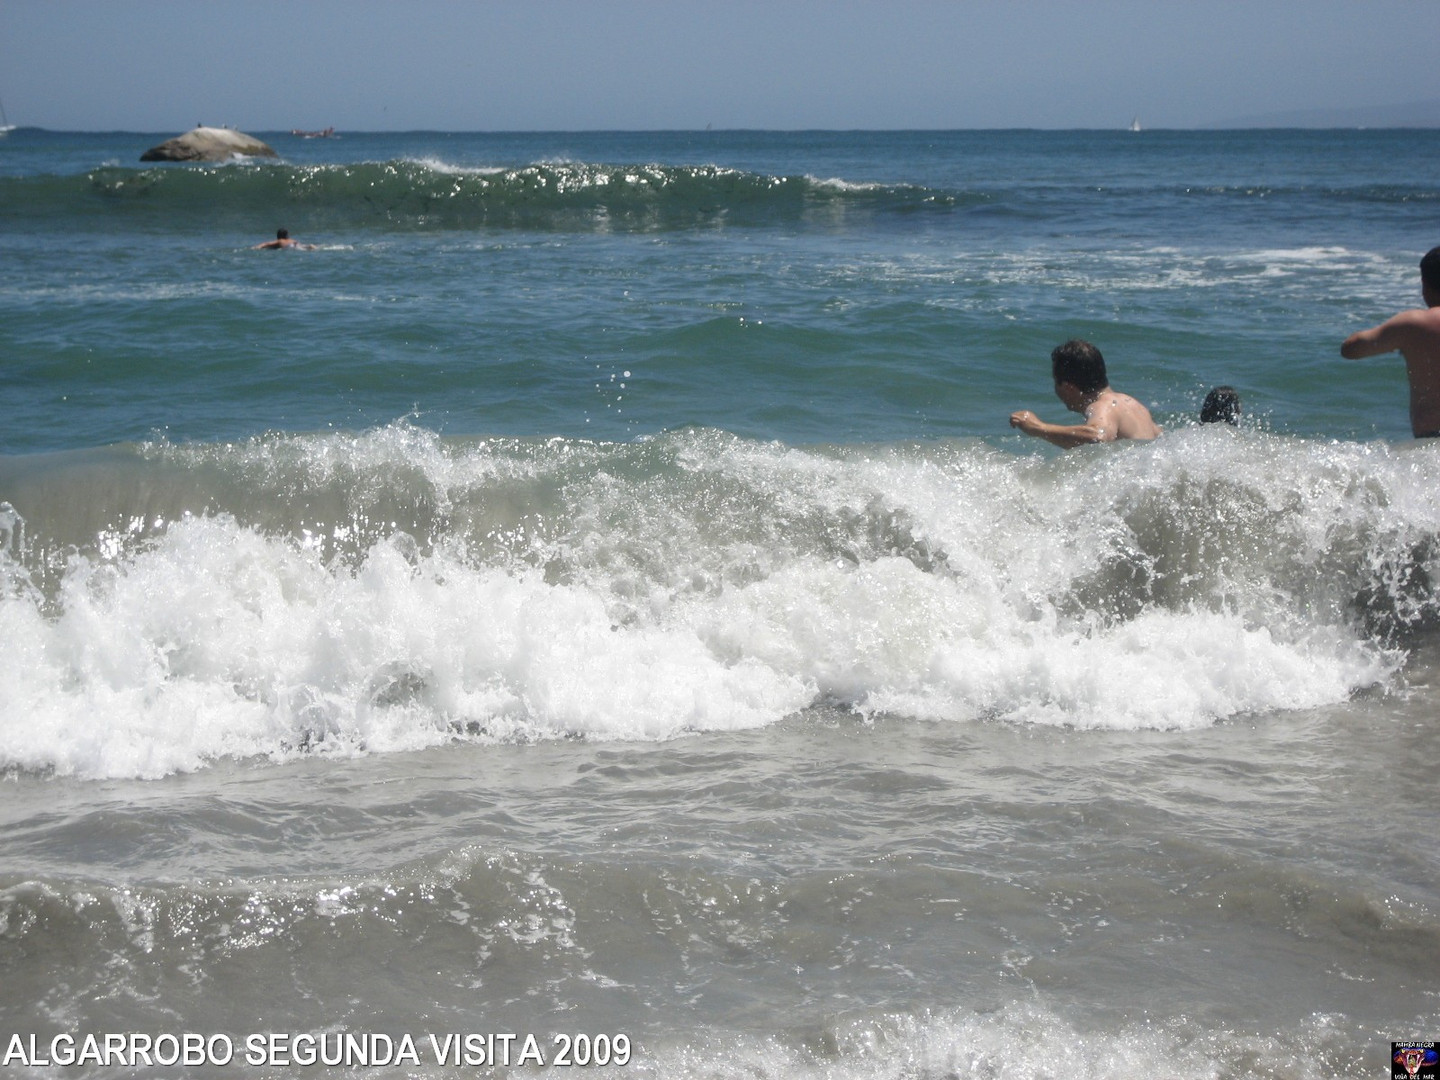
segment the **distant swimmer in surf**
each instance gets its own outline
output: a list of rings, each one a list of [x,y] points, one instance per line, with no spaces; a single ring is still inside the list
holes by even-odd
[[[314,250],[314,245],[300,243],[289,237],[288,230],[282,228],[277,230],[276,239],[253,246],[255,250],[264,249],[275,250],[289,248],[294,248],[304,250]]]
[[[1348,359],[1359,359],[1399,351],[1405,360],[1410,392],[1410,418],[1413,436],[1417,438],[1440,438],[1440,247],[1434,247],[1420,261],[1421,291],[1426,307],[1403,311],[1377,326],[1351,334],[1340,346],[1341,355]]]
[[[1057,425],[1042,421],[1033,412],[1022,410],[1012,413],[1009,422],[1012,427],[1066,449],[1085,444],[1127,439],[1150,440],[1161,434],[1147,408],[1137,400],[1110,387],[1103,358],[1099,350],[1090,343],[1076,339],[1057,347],[1051,354],[1055,393],[1069,410],[1084,415],[1085,423],[1073,425]]]
[[[1223,384],[1214,388],[1208,393],[1202,405],[1200,416],[1201,423],[1207,424],[1221,422],[1234,426],[1238,424],[1242,410],[1240,396],[1234,388]]]

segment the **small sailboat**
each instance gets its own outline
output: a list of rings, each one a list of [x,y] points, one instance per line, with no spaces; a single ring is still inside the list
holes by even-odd
[[[0,137],[7,135],[10,131],[15,130],[16,126],[9,123],[4,111],[3,105],[3,101],[0,101]]]
[[[1128,130],[1131,132],[1140,132],[1142,128],[1137,116],[1135,116],[1130,123]]]

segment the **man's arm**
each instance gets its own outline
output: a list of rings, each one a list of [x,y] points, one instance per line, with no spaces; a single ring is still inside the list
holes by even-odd
[[[1360,359],[1400,350],[1406,344],[1415,321],[1415,312],[1407,311],[1399,313],[1380,325],[1351,334],[1341,345],[1340,352],[1345,359]]]
[[[1053,444],[1065,449],[1093,443],[1112,441],[1116,438],[1116,427],[1091,413],[1086,423],[1077,425],[1057,425],[1042,421],[1033,412],[1022,410],[1011,414],[1010,425],[1029,435],[1040,437]]]

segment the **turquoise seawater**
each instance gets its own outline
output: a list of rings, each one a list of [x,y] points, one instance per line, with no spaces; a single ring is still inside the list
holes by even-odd
[[[1419,301],[1417,261],[1440,237],[1440,131],[364,134],[310,140],[263,132],[280,157],[218,165],[140,165],[161,134],[18,132],[0,140],[0,1068],[8,1077],[309,1077],[329,1057],[345,1078],[533,1075],[497,1059],[490,1036],[533,1036],[547,1066],[567,1047],[662,1080],[943,1080],[1000,1077],[1359,1078],[1386,1075],[1392,1041],[1440,1036],[1440,788],[1440,440],[1410,440],[1401,360],[1342,361],[1343,337]],[[1017,407],[1067,420],[1050,387],[1049,350],[1077,335],[1102,348],[1114,384],[1150,405],[1162,437],[1062,452],[1007,427]],[[189,1031],[233,1048],[228,1064],[80,1055],[89,1036],[161,1040]],[[1195,423],[1205,391],[1226,382],[1245,400],[1239,427]],[[374,1060],[376,1038],[415,1040],[415,1060]],[[282,227],[310,249],[256,251]]]
[[[1108,357],[1115,384],[1143,398],[1169,424],[1185,422],[1213,383],[1239,386],[1253,418],[1276,432],[1347,439],[1405,436],[1404,381],[1398,363],[1342,364],[1336,346],[1347,333],[1419,300],[1415,266],[1436,216],[1440,136],[1428,131],[725,133],[523,135],[346,133],[333,140],[268,134],[282,158],[218,166],[140,166],[138,156],[161,135],[75,135],[23,130],[0,144],[0,321],[8,415],[0,451],[13,454],[158,437],[206,442],[276,431],[363,430],[405,417],[434,432],[629,439],[692,424],[795,443],[836,443],[959,435],[1006,442],[1008,412],[1027,405],[1058,419],[1046,376],[1049,348],[1073,335],[1092,339]],[[319,248],[312,252],[253,252],[278,226]]]

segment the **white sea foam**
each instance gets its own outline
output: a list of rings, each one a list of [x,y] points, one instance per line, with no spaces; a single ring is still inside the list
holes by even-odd
[[[153,450],[158,459],[220,460],[254,484],[287,491],[297,473],[363,503],[388,482],[430,502],[430,535],[413,536],[380,509],[356,509],[293,533],[219,514],[175,518],[157,532],[116,531],[90,554],[73,553],[48,592],[29,584],[15,523],[0,610],[0,765],[80,776],[157,776],[227,757],[395,751],[460,739],[592,738],[649,740],[767,724],[824,701],[873,714],[1118,728],[1191,728],[1243,713],[1326,705],[1368,686],[1392,686],[1405,656],[1361,623],[1429,618],[1425,538],[1440,532],[1435,455],[1179,431],[1152,445],[1025,459],[964,445],[819,453],[689,432],[619,448],[564,440],[450,445],[401,424],[371,434]]]
[[[673,1050],[648,1048],[645,1058],[630,1067],[643,1076],[810,1080],[958,1080],[1021,1076],[1108,1080],[1124,1076],[1162,1076],[1185,1080],[1211,1080],[1218,1076],[1254,1075],[1258,1066],[1266,1074],[1312,1078],[1329,1074],[1320,1066],[1350,1034],[1332,1019],[1318,1014],[1292,1032],[1263,1037],[1206,1028],[1185,1019],[1134,1023],[1106,1032],[1083,1031],[1041,1002],[1016,1002],[982,1013],[929,1014],[925,1016],[858,1021],[827,1034],[823,1050],[794,1046],[778,1039],[742,1038],[728,1040],[724,1046],[697,1045]]]
[[[806,180],[818,188],[848,193],[882,191],[886,190],[886,185],[874,182],[868,182],[848,181],[838,177],[824,178],[807,175]]]
[[[834,264],[828,272],[845,282],[938,282],[967,287],[931,302],[937,306],[969,309],[988,301],[971,294],[976,286],[1026,286],[1039,283],[1101,295],[1109,292],[1190,294],[1197,290],[1248,288],[1262,279],[1270,290],[1281,284],[1324,296],[1333,292],[1335,303],[1353,303],[1357,297],[1391,305],[1418,287],[1418,276],[1412,263],[1397,266],[1378,254],[1336,247],[1237,250],[1220,253],[1183,252],[1168,244],[1102,251],[1044,249],[1020,252],[955,252],[942,256],[916,252],[902,259]]]
[[[405,159],[409,163],[443,175],[468,176],[490,176],[503,174],[508,171],[504,166],[481,166],[459,165],[431,156]]]

